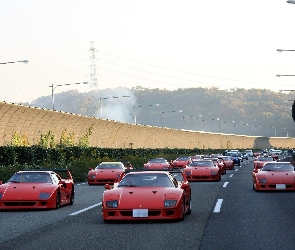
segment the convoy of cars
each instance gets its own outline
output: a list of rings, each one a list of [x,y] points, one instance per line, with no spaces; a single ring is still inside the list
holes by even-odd
[[[237,150],[223,152],[224,154],[181,156],[174,160],[169,161],[164,158],[156,158],[150,159],[139,169],[134,169],[129,160],[114,162],[102,162],[88,172],[87,179],[89,185],[104,185],[105,189],[102,200],[102,209],[101,213],[103,221],[124,220],[183,220],[185,216],[191,214],[191,191],[190,182],[220,181],[226,170],[234,170],[236,164],[240,165],[241,161],[254,157],[252,176],[254,191],[283,190],[290,190],[295,191],[295,173],[293,164],[289,162],[278,162],[279,151],[271,150],[267,151],[263,150],[257,154],[247,149],[243,154]],[[73,177],[68,169],[30,169],[15,173],[5,184],[0,183],[0,210],[23,209],[56,209],[66,204],[73,205],[75,193]]]

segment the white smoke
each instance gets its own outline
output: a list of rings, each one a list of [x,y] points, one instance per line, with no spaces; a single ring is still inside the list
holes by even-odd
[[[104,89],[97,93],[97,100],[99,103],[100,109],[96,111],[95,117],[99,118],[111,120],[133,124],[135,119],[134,115],[134,111],[136,102],[136,97],[133,91],[127,88],[121,87],[113,89]]]

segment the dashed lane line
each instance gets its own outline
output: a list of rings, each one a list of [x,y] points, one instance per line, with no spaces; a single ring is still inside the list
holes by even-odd
[[[226,187],[229,183],[230,182],[225,182],[223,185],[223,187]]]
[[[219,213],[221,209],[221,204],[222,206],[223,199],[218,199],[217,201],[213,212],[215,213]]]
[[[93,208],[98,206],[102,204],[102,202],[100,202],[96,204],[91,206],[78,211],[70,214],[71,215],[76,215],[86,211]]]

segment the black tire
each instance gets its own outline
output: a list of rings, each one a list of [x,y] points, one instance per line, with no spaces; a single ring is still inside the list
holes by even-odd
[[[70,199],[70,203],[68,204],[73,205],[74,203],[74,198],[75,194],[74,187],[73,185]]]
[[[188,207],[189,205],[188,210],[188,212],[187,210],[186,215],[190,215],[191,213],[191,209],[192,211],[191,206],[191,195],[190,193],[189,199],[188,203],[189,201]]]
[[[182,218],[181,216],[180,221],[183,221],[185,217],[185,198],[183,198],[182,205]]]
[[[60,193],[58,189],[56,196],[56,207],[54,208],[59,209],[60,207]]]

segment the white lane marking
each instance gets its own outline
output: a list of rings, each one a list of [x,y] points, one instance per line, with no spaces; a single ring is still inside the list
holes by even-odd
[[[238,169],[235,169],[235,171],[238,171]]]
[[[84,212],[88,210],[98,206],[102,204],[102,202],[100,202],[96,204],[91,206],[78,211],[71,214],[69,215],[76,215],[80,213]]]
[[[232,174],[228,177],[232,177],[234,175]]]
[[[223,200],[224,199],[218,199],[218,202],[217,200],[216,205],[213,212],[217,213],[220,212],[221,207]]]
[[[241,164],[240,167],[242,167]]]
[[[223,185],[223,187],[226,187],[227,186],[229,182],[225,182]]]
[[[85,185],[87,183],[77,183],[79,184],[75,184],[78,185]]]

